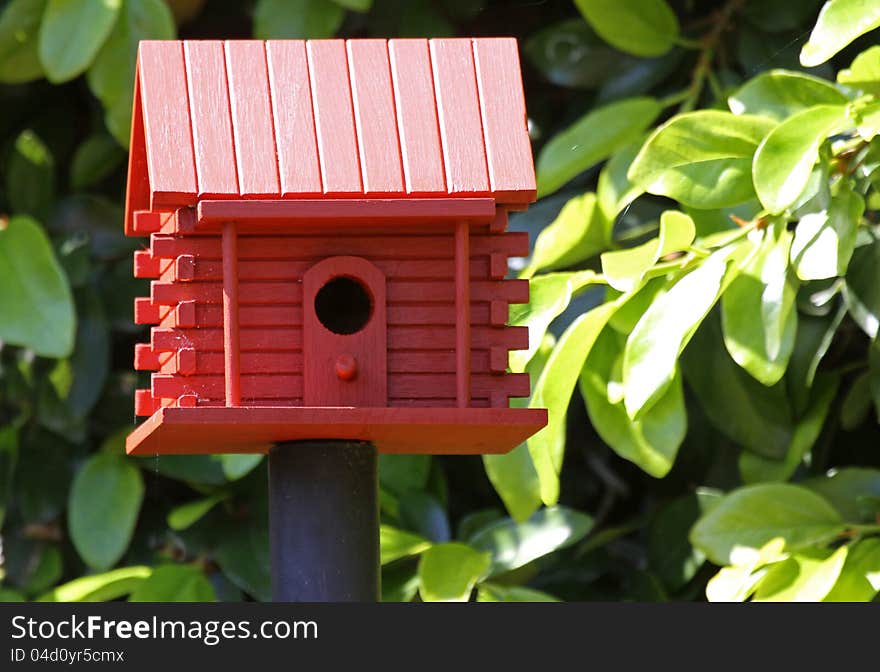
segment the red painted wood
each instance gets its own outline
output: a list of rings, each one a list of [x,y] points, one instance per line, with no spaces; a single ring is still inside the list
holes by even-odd
[[[183,44],[188,85],[189,103],[199,198],[209,198],[221,195],[239,192],[236,170],[236,161],[234,149],[227,77],[223,43],[219,41],[188,41]]]
[[[127,439],[126,450],[131,455],[151,455],[162,453],[266,452],[274,442],[301,439],[335,439],[371,441],[384,453],[466,454],[501,453],[509,451],[546,424],[548,414],[542,409],[359,408],[349,409],[315,408],[199,408],[192,409],[162,409],[137,428]]]
[[[309,406],[385,406],[388,398],[387,356],[389,345],[387,334],[386,309],[386,280],[381,271],[365,259],[354,257],[332,257],[317,264],[303,276],[303,342],[305,385],[303,395],[305,404]],[[361,283],[370,294],[372,312],[366,324],[355,334],[339,334],[328,330],[321,322],[316,311],[316,296],[326,283],[337,277],[352,278]],[[341,379],[337,374],[336,365],[340,357],[353,358],[358,372],[352,379]]]
[[[357,132],[361,172],[364,194],[387,194],[403,191],[403,175],[387,44],[383,39],[363,39],[346,41],[353,106]]]
[[[456,394],[457,404],[460,409],[469,406],[471,394],[471,320],[470,309],[471,301],[469,264],[470,260],[469,235],[468,225],[464,222],[458,222],[455,226],[455,280],[456,340]]]
[[[229,81],[229,95],[232,117],[239,190],[241,196],[276,196],[280,194],[280,187],[274,135],[274,126],[269,95],[269,83],[264,42],[255,40],[234,40],[224,42],[227,73]]]
[[[430,57],[427,40],[419,39],[396,39],[388,42],[397,120],[406,191],[411,194],[446,193],[446,187],[436,105],[434,95]]]
[[[536,187],[516,40],[512,38],[484,38],[473,40],[474,60],[478,84],[481,114],[491,191],[502,200],[530,202],[536,198]]]
[[[362,190],[359,161],[345,44],[343,40],[314,40],[307,43],[308,64],[319,151],[319,157],[324,193],[330,195],[361,194]]]
[[[278,157],[278,166],[282,196],[291,197],[320,194],[322,190],[311,90],[309,82],[306,43],[300,40],[266,41],[266,52]]]
[[[277,223],[289,227],[294,224],[319,222],[323,225],[330,226],[354,222],[381,223],[385,225],[423,223],[434,221],[444,222],[465,219],[471,222],[491,222],[495,216],[494,200],[485,198],[462,198],[458,199],[446,199],[368,200],[364,199],[316,200],[257,200],[212,200],[202,201],[198,204],[197,215],[199,225],[222,222],[232,219],[242,222],[245,226],[249,223]]]
[[[139,83],[140,77],[136,74],[134,85],[132,119],[130,137],[130,143],[129,162],[127,170],[127,185],[125,201],[124,233],[129,236],[140,235],[146,235],[152,232],[139,230],[136,224],[136,213],[148,210],[150,201],[150,184],[149,179],[141,96]],[[136,64],[136,72],[140,73],[140,66]]]
[[[140,389],[135,391],[135,415],[139,417],[150,416],[160,407],[152,396],[149,390]]]
[[[134,322],[137,324],[154,324],[160,322],[160,307],[152,303],[149,298],[137,297],[134,303]]]
[[[223,339],[225,390],[226,406],[239,406],[241,401],[240,368],[240,330],[238,321],[239,295],[237,240],[236,224],[231,222],[224,225],[222,241],[223,253]]]
[[[138,61],[140,72],[139,84],[142,107],[147,162],[151,193],[150,206],[154,210],[157,206],[195,202],[197,186],[182,43],[170,41],[142,41],[139,46]]]
[[[465,192],[474,193],[488,193],[489,186],[471,41],[467,39],[434,39],[429,42],[432,61],[435,92],[446,176],[446,187],[449,194]]]
[[[134,277],[139,278],[157,278],[160,274],[160,259],[152,257],[149,250],[139,250],[134,253]]]
[[[134,355],[134,368],[137,370],[158,370],[160,367],[160,361],[157,353],[153,351],[149,344],[136,344]]]

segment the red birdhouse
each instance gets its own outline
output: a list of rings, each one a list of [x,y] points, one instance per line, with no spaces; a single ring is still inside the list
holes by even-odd
[[[138,58],[125,225],[128,235],[149,237],[149,247],[135,254],[135,276],[153,279],[150,296],[135,301],[135,322],[153,325],[150,343],[136,346],[135,368],[154,371],[150,389],[136,392],[136,414],[149,417],[127,439],[129,454],[266,451],[275,442],[303,439],[371,440],[383,452],[432,453],[487,453],[508,451],[546,424],[546,410],[509,407],[509,398],[529,396],[528,374],[507,373],[508,350],[528,347],[527,329],[506,326],[509,304],[528,302],[528,281],[505,279],[508,257],[528,254],[527,234],[506,232],[508,211],[522,209],[535,198],[535,183],[516,43],[513,39],[362,40],[141,42]]]

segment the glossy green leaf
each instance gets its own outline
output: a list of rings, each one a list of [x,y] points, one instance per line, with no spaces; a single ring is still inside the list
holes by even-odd
[[[349,10],[363,13],[369,11],[373,4],[373,0],[331,0],[334,2],[344,8]]]
[[[802,216],[798,223],[792,244],[791,255],[798,277],[804,280],[819,280],[843,275],[846,271],[855,248],[858,226],[865,208],[864,199],[852,189],[848,182],[842,180],[836,187],[836,192],[827,209]]]
[[[46,234],[37,222],[25,216],[16,216],[5,222],[0,221],[0,316],[0,339],[10,344],[28,347],[37,354],[48,357],[67,357],[73,348],[76,323],[71,292],[66,279],[56,259]]]
[[[751,162],[758,145],[775,124],[772,120],[762,116],[740,115],[714,110],[703,110],[676,116],[655,130],[648,139],[631,165],[628,174],[630,180],[650,193],[672,198],[688,206],[705,209],[721,208],[746,201],[754,197],[751,175]]]
[[[828,602],[867,602],[873,600],[880,589],[880,538],[873,537],[860,540],[849,548],[846,559],[836,583],[822,600]]]
[[[767,566],[786,559],[788,554],[784,552],[784,539],[777,537],[768,542],[758,550],[738,548],[731,566],[722,567],[706,586],[706,595],[709,602],[742,602],[749,598],[768,571]]]
[[[83,466],[74,479],[70,495],[68,525],[71,538],[79,554],[88,565],[97,569],[108,569],[120,559],[129,545],[142,502],[144,487],[140,472],[124,457],[100,452],[92,456]]]
[[[847,97],[828,81],[802,73],[777,69],[764,72],[749,80],[732,95],[728,99],[729,108],[735,114],[750,114],[767,116],[779,121],[816,105],[841,105],[847,103]]]
[[[528,440],[528,448],[539,477],[542,501],[548,505],[556,504],[559,494],[559,480],[565,444],[565,419],[569,403],[580,371],[596,339],[622,300],[603,304],[578,317],[564,332],[552,352],[538,380],[533,383],[533,390],[529,405],[534,408],[548,408],[549,424]]]
[[[648,542],[647,546],[649,566],[670,590],[678,590],[690,581],[705,562],[705,557],[702,552],[693,548],[688,537],[689,531],[700,515],[702,510],[700,498],[693,493],[675,499],[659,509],[651,522],[648,532]]]
[[[216,600],[215,592],[210,582],[205,575],[196,565],[167,564],[156,567],[150,576],[134,589],[129,598],[129,602],[212,602]]]
[[[809,479],[802,484],[815,491],[829,501],[848,522],[871,522],[878,512],[872,504],[874,498],[880,497],[880,470],[862,467],[846,467],[822,476]]]
[[[178,531],[184,530],[190,527],[202,518],[218,503],[224,499],[224,495],[215,495],[210,497],[194,500],[178,506],[171,510],[167,517],[168,526],[172,529]]]
[[[10,84],[20,83],[37,79],[43,76],[43,70],[38,53],[38,35],[40,23],[48,0],[13,0],[4,7],[0,16],[0,82]]]
[[[776,537],[784,539],[786,551],[795,551],[832,539],[845,528],[838,513],[824,498],[803,487],[787,484],[759,484],[737,489],[725,497],[696,523],[691,533],[691,542],[706,554],[709,559],[717,564],[730,564],[737,548],[757,550]]]
[[[856,56],[849,68],[840,70],[837,75],[837,81],[842,84],[869,93],[880,93],[880,46],[873,46]]]
[[[118,143],[124,147],[129,144],[136,56],[139,41],[150,39],[173,39],[176,34],[174,19],[164,0],[125,0],[123,8],[113,29],[87,73],[87,79],[90,89],[101,102],[105,110],[105,124]]]
[[[10,154],[5,181],[10,206],[16,214],[26,214],[39,218],[43,218],[54,197],[55,186],[54,175],[55,168],[53,156],[41,138],[32,131],[26,130],[17,136]]]
[[[880,6],[872,0],[828,0],[823,7],[807,43],[803,46],[800,56],[801,64],[807,67],[814,67],[825,62],[859,36],[880,26]]]
[[[132,566],[109,571],[104,573],[84,576],[56,587],[39,597],[37,601],[48,602],[95,602],[115,600],[129,594],[151,576],[153,568],[144,566]]]
[[[854,252],[845,276],[844,295],[850,315],[868,336],[873,339],[877,336],[880,319],[880,240],[874,240],[870,244],[858,247]]]
[[[700,323],[717,300],[725,274],[731,249],[723,248],[706,259],[699,267],[685,275],[667,292],[656,299],[638,322],[627,340],[622,369],[625,408],[629,417],[634,420],[661,397],[673,380],[679,355]]]
[[[848,553],[848,546],[843,546],[833,551],[822,549],[809,549],[773,565],[758,584],[754,596],[754,602],[818,602],[825,598],[838,580]]]
[[[419,564],[419,591],[423,601],[453,601],[458,602],[467,601],[477,581],[485,575],[491,563],[489,554],[481,552],[461,543],[447,543],[433,546],[422,554]]]
[[[411,490],[422,490],[426,488],[431,466],[431,457],[427,455],[400,455],[384,454],[379,456],[379,476],[381,486],[394,494],[399,496]]]
[[[662,110],[660,103],[652,98],[641,97],[628,99],[595,109],[549,140],[539,153],[536,163],[538,195],[543,197],[553,193],[576,176],[637,139],[656,118]]]
[[[611,76],[610,71],[620,59],[622,55],[602,41],[582,18],[578,17],[550,24],[529,37],[523,46],[523,53],[548,81],[559,86],[591,89],[599,86]]]
[[[686,433],[687,421],[681,376],[675,375],[671,384],[652,407],[634,421],[628,417],[621,397],[622,387],[621,374],[625,337],[609,329],[605,329],[593,347],[580,376],[580,389],[593,427],[602,439],[620,456],[634,463],[654,477],[661,478],[669,472]]]
[[[264,456],[258,453],[246,453],[240,454],[230,453],[226,453],[218,456],[225,477],[230,481],[234,481],[242,478],[252,471],[263,462]]]
[[[215,558],[226,577],[233,583],[259,601],[270,601],[271,595],[268,529],[266,525],[267,519],[262,517],[256,519],[261,524],[256,524],[252,521],[248,524],[240,524],[231,529],[227,529],[223,539],[217,548]]]
[[[418,535],[386,525],[380,525],[379,535],[380,539],[380,557],[382,566],[404,557],[417,555],[431,547],[431,542]]]
[[[122,0],[49,0],[44,13],[39,35],[39,56],[49,82],[58,83],[72,79],[86,71],[109,36],[120,13]]]
[[[492,561],[489,577],[516,569],[555,551],[580,541],[592,529],[593,521],[590,516],[566,507],[556,506],[537,511],[527,521],[520,523],[508,518],[494,522],[480,530],[468,540],[469,545],[479,551],[486,551],[491,555]]]
[[[660,55],[670,50],[674,45],[679,35],[679,26],[677,17],[665,0],[575,0],[575,4],[597,33],[610,44],[619,50],[638,56],[648,57]]]
[[[597,205],[596,195],[591,192],[571,199],[567,202],[553,222],[543,229],[536,239],[527,274],[530,275],[541,270],[553,270],[567,267],[595,256],[606,249],[611,245],[611,224],[602,214]]]
[[[753,166],[753,175],[755,190],[765,208],[772,213],[780,213],[793,205],[806,189],[813,167],[818,159],[820,146],[827,138],[841,128],[847,121],[846,107],[841,105],[818,105],[791,116],[770,132],[755,152]]]
[[[559,599],[544,592],[521,586],[513,586],[501,585],[487,582],[480,585],[477,592],[477,602],[559,602]]]
[[[629,168],[642,146],[643,140],[631,143],[612,156],[601,170],[598,180],[596,193],[599,207],[606,221],[613,223],[620,212],[626,208],[639,196],[644,192],[642,188],[631,183],[627,176]]]
[[[334,36],[344,20],[346,10],[339,4],[326,0],[258,0],[254,12],[254,36],[261,39],[307,39],[328,38]]]

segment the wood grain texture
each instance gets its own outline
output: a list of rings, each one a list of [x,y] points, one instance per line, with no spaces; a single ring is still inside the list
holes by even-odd
[[[406,191],[410,194],[446,193],[446,186],[429,50],[427,40],[419,39],[395,39],[388,42],[399,137]]]
[[[280,188],[274,136],[274,126],[270,101],[269,83],[264,42],[255,40],[233,40],[224,43],[233,127],[239,188],[239,194],[243,196],[278,196]]]
[[[403,191],[403,174],[387,45],[384,39],[363,39],[346,41],[351,91],[357,133],[363,191],[365,195],[398,193]]]
[[[479,90],[480,107],[491,192],[503,200],[530,202],[536,198],[536,186],[516,39],[511,38],[486,38],[473,40],[474,60]]]
[[[361,194],[362,188],[357,143],[345,44],[344,40],[321,40],[307,42],[309,73],[316,126],[322,181],[325,194],[332,195]]]
[[[238,257],[237,250],[237,225],[231,221],[224,225],[222,242],[224,258],[223,263],[223,287],[222,291],[224,371],[225,387],[225,402],[227,406],[239,406],[241,401],[239,298]]]
[[[134,455],[240,452],[266,452],[273,443],[301,439],[341,439],[371,441],[384,453],[465,454],[506,453],[547,424],[547,412],[542,409],[359,408],[351,409],[275,407],[219,408],[199,408],[160,409],[134,431],[126,440],[127,453]]]
[[[199,199],[239,192],[234,149],[227,77],[223,43],[219,41],[188,41],[183,44],[187,75],[189,102]]]
[[[195,202],[197,185],[182,43],[170,41],[141,41],[139,48],[138,62],[140,69],[139,87],[142,106],[147,161],[151,192],[150,207]]]
[[[282,197],[297,197],[320,194],[322,190],[314,116],[305,42],[300,40],[274,40],[265,42],[276,139],[281,190]]]
[[[435,93],[446,177],[446,189],[449,194],[463,193],[488,193],[489,186],[478,96],[471,43],[469,39],[434,39],[429,42],[432,61]]]

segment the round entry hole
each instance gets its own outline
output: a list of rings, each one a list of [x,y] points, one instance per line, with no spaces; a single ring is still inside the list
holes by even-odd
[[[334,333],[344,335],[354,334],[362,329],[368,322],[372,313],[372,301],[368,290],[356,279],[348,277],[336,277],[327,282],[316,294],[314,307],[317,318],[325,328]]]

